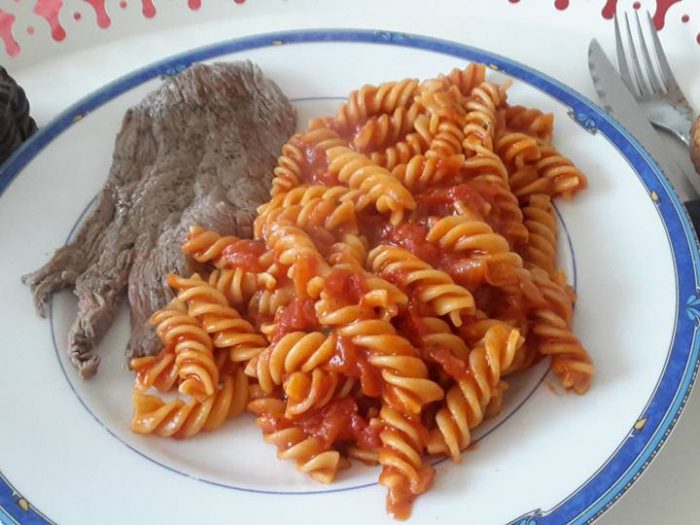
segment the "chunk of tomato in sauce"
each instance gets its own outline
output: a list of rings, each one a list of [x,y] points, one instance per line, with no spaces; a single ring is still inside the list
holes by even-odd
[[[414,346],[419,347],[423,338],[431,333],[423,319],[426,317],[434,317],[432,309],[416,298],[409,302],[408,309],[394,321],[396,328],[403,334],[405,334]]]
[[[287,334],[298,331],[311,332],[319,329],[320,325],[314,308],[315,302],[311,299],[300,299],[296,298],[290,303],[279,310],[274,318],[275,326],[272,343],[274,344],[283,338]]]
[[[363,296],[367,290],[365,277],[358,273],[343,269],[333,269],[325,276],[325,289],[337,300],[343,303],[350,304],[360,304]]]
[[[450,376],[458,380],[462,380],[466,379],[470,376],[470,372],[465,361],[454,356],[451,351],[446,348],[435,347],[426,349],[427,358],[436,363]]]
[[[359,378],[362,390],[364,394],[370,397],[380,397],[382,392],[383,381],[380,370],[369,363],[369,356],[367,350],[353,343],[350,338],[340,336],[338,339],[336,354],[331,358],[327,364],[328,370],[338,372],[348,377]]]
[[[374,448],[382,445],[379,436],[381,428],[375,425],[370,425],[366,418],[361,416],[355,399],[351,397],[335,398],[328,404],[320,409],[299,418],[294,422],[309,436],[319,438],[329,447],[334,443],[352,441],[362,448]]]
[[[481,257],[468,256],[465,254],[453,253],[443,253],[437,265],[436,266],[450,275],[451,278],[458,284],[472,290],[484,283],[486,276],[486,269],[485,258]]]
[[[473,183],[464,183],[448,187],[438,188],[433,188],[420,193],[415,196],[417,208],[416,209],[420,217],[435,216],[445,217],[455,214],[455,202],[461,202],[478,217],[483,217],[487,215],[492,206],[490,199],[486,198],[482,191],[474,187]]]
[[[311,144],[301,143],[301,148],[304,154],[301,168],[301,172],[305,182],[311,184],[315,184],[327,186],[334,186],[339,184],[337,176],[329,172],[328,167],[328,161],[326,152],[318,149],[315,145]]]
[[[413,504],[418,495],[427,491],[433,483],[434,473],[434,468],[429,463],[421,466],[418,472],[418,481],[415,483],[410,483],[406,480],[401,483],[392,485],[387,495],[386,502],[386,507],[389,514],[394,518],[401,521],[407,520],[411,514]],[[393,475],[392,469],[386,469],[380,476],[380,484],[382,481],[382,477]]]
[[[478,288],[474,293],[474,297],[476,302],[483,311],[490,317],[500,319],[508,319],[519,318],[527,315],[530,308],[525,298],[518,295],[509,294],[499,288],[488,285],[485,285]]]
[[[360,414],[356,400],[352,396],[334,399],[322,408],[311,411],[291,421],[280,414],[262,414],[257,421],[264,433],[270,433],[286,429],[295,426],[301,429],[307,436],[321,439],[326,447],[331,447],[334,443],[345,442],[355,442],[359,447],[367,449],[376,448],[381,446],[379,435],[382,429],[382,425],[371,425],[368,420]]]
[[[387,225],[381,230],[379,241],[383,244],[390,244],[401,247],[417,256],[424,261],[434,266],[439,260],[441,255],[440,250],[436,245],[427,241],[428,229],[425,225],[414,223],[402,223],[397,226]]]
[[[254,272],[261,272],[265,270],[260,264],[259,259],[261,255],[265,253],[266,249],[264,241],[259,240],[241,239],[225,247],[221,254],[221,261],[225,263],[227,268],[240,268],[245,271]]]

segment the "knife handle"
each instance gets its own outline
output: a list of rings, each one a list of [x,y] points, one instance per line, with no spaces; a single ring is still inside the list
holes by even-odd
[[[700,236],[700,199],[685,202],[685,206],[690,218],[691,222],[695,229],[697,235]]]

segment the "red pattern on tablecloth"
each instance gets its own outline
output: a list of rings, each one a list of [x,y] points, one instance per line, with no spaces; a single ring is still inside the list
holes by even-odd
[[[63,41],[66,37],[66,31],[59,20],[64,6],[63,0],[33,0],[35,3],[33,11],[37,16],[48,23],[52,39],[57,42]],[[21,48],[15,37],[19,29],[16,17],[11,8],[7,7],[7,11],[0,9],[0,38],[4,46],[5,54],[11,57],[16,56],[20,53]],[[658,30],[663,29],[667,23],[669,9],[674,5],[685,0],[655,0],[655,8],[652,20]],[[91,6],[95,13],[95,21],[99,27],[105,29],[110,27],[112,22],[108,12],[106,0],[81,0]],[[600,13],[604,19],[610,20],[614,17],[620,0],[606,0]],[[140,0],[142,15],[146,18],[153,18],[158,14],[154,0]],[[561,12],[569,9],[571,5],[570,0],[554,0],[553,7]],[[201,9],[204,2],[200,0],[186,0],[187,7],[194,12]],[[27,34],[36,38],[33,25],[22,26]],[[72,18],[77,22],[83,20],[82,13],[75,11]],[[683,14],[680,18],[681,23],[687,23],[691,20],[689,14]],[[522,6],[528,4],[519,0],[508,0],[510,4]],[[125,10],[128,5],[127,0],[120,0],[118,7]],[[635,1],[631,7],[638,10],[642,8],[642,2]],[[232,4],[242,4],[247,0],[233,0]],[[695,39],[700,45],[700,32]]]

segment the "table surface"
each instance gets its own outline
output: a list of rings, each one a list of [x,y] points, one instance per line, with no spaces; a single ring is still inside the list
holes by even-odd
[[[601,15],[604,1],[577,2],[541,0],[520,4],[518,0],[477,0],[468,2],[388,1],[323,2],[314,0],[278,0],[249,5],[239,0],[227,6],[208,0],[195,12],[183,5],[163,7],[155,18],[129,16],[127,8],[140,10],[141,6],[110,2],[109,29],[99,28],[95,20],[105,25],[105,17],[98,17],[85,6],[59,18],[68,36],[58,43],[49,35],[49,26],[22,24],[31,18],[31,6],[27,2],[0,0],[0,38],[3,9],[16,15],[14,34],[21,51],[12,59],[0,52],[0,62],[23,84],[32,103],[32,111],[39,124],[44,124],[69,104],[120,75],[174,53],[236,36],[294,28],[327,27],[377,28],[425,34],[467,43],[518,60],[553,76],[596,101],[586,62],[589,40],[595,36],[609,53],[614,50],[613,25]],[[602,525],[622,524],[695,523],[700,506],[700,456],[694,446],[700,427],[700,394],[696,390],[689,400],[682,418],[655,461],[620,501],[597,521]],[[669,7],[661,37],[678,79],[696,110],[700,105],[700,0],[660,1],[636,5],[653,13],[659,8]],[[633,2],[619,1],[617,9],[633,9]],[[78,0],[65,0],[64,4],[78,6]]]

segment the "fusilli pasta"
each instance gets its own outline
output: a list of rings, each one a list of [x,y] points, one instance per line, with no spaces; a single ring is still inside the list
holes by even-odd
[[[421,83],[414,79],[365,86],[353,92],[333,117],[312,118],[306,130],[291,137],[278,158],[268,202],[258,207],[253,239],[242,239],[192,226],[181,248],[200,273],[166,278],[177,298],[150,318],[164,346],[160,354],[130,361],[135,373],[133,431],[183,439],[222,426],[227,419],[247,410],[253,413],[266,441],[277,446],[277,457],[293,461],[297,469],[326,484],[352,459],[382,466],[379,483],[387,488],[387,508],[395,517],[406,518],[416,497],[429,489],[435,472],[425,454],[445,455],[459,462],[474,429],[508,402],[508,378],[545,358],[564,389],[584,394],[594,375],[594,362],[572,330],[575,294],[557,264],[558,237],[553,198],[569,198],[588,185],[585,175],[553,147],[553,115],[508,102],[507,85],[487,80],[485,65],[472,64]]]

